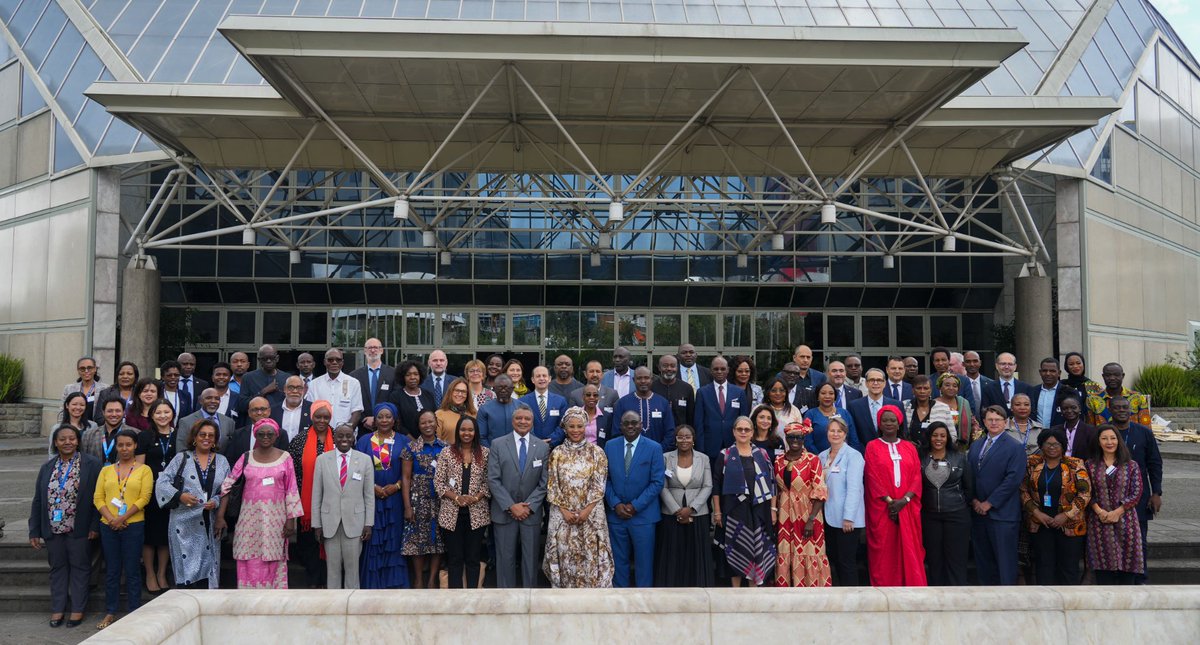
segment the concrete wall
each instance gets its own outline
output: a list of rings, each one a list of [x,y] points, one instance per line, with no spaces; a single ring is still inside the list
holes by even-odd
[[[1017,633],[1029,642],[1046,642],[1191,644],[1200,630],[1200,587],[1177,587],[730,589],[327,591],[170,591],[86,641],[132,645],[297,642],[324,643],[645,643],[738,643],[774,641],[793,643],[990,643]],[[399,610],[419,606],[419,612]]]
[[[1093,378],[1098,376],[1100,363],[1114,360],[1122,363],[1131,383],[1145,364],[1161,362],[1172,353],[1187,351],[1192,342],[1191,322],[1200,320],[1200,226],[1196,199],[1200,194],[1200,78],[1182,65],[1168,47],[1159,43],[1157,72],[1144,73],[1133,95],[1137,123],[1131,128],[1117,126],[1112,133],[1112,186],[1090,179],[1084,183],[1082,241],[1084,252],[1083,275],[1087,346]]]

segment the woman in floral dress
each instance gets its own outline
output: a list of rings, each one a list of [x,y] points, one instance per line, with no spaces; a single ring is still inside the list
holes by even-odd
[[[787,451],[775,459],[775,481],[778,492],[774,500],[777,531],[778,557],[776,568],[776,587],[823,587],[832,585],[830,565],[826,556],[822,510],[827,494],[820,458],[804,448],[804,437],[813,430],[807,419],[802,423],[794,423],[786,428]],[[841,424],[841,419],[833,419],[830,424]]]
[[[604,450],[585,439],[589,415],[580,407],[570,407],[563,416],[562,424],[566,435],[565,441],[550,454],[548,466],[547,500],[550,510],[546,550],[542,569],[554,588],[611,588],[614,571],[614,564],[604,510],[596,511],[596,506],[603,503],[608,466]]]
[[[419,436],[402,449],[400,455],[402,462],[402,484],[405,519],[402,553],[412,558],[413,582],[415,588],[436,588],[440,567],[440,557],[444,550],[443,540],[437,525],[438,508],[434,479],[438,455],[447,445],[437,437],[438,420],[433,410],[424,409],[418,417]]]

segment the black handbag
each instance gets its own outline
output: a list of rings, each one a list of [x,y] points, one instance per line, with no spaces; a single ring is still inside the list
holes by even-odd
[[[246,456],[244,455],[240,458],[243,466],[241,473],[232,485],[228,493],[224,496],[226,505],[224,517],[227,532],[233,532],[240,516],[243,498],[245,483],[244,463]]]
[[[172,485],[176,492],[175,494],[166,504],[161,506],[162,510],[170,511],[179,507],[181,502],[181,496],[184,491],[184,482],[182,470],[184,466],[186,462],[181,462],[180,467],[177,471],[172,481]]]

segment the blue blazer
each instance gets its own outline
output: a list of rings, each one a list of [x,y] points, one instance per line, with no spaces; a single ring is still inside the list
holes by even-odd
[[[697,447],[712,459],[717,456],[721,449],[734,443],[732,431],[734,421],[740,416],[747,416],[751,414],[750,398],[745,390],[727,381],[726,386],[726,404],[724,414],[720,410],[717,399],[716,384],[712,383],[701,387],[696,394],[694,417],[694,423],[697,435]]]
[[[804,417],[812,422],[813,431],[804,438],[805,445],[809,452],[816,454],[829,449],[830,445],[827,436],[828,419],[818,408],[814,407],[805,412]],[[846,420],[847,430],[846,444],[861,453],[866,449],[858,443],[858,436],[855,425],[849,414],[844,408],[836,407],[835,414]]]
[[[981,401],[975,398],[973,389],[970,386],[970,381],[969,377],[964,376],[960,378],[961,387],[959,395],[965,398],[971,406],[973,412],[976,417],[980,417],[980,412],[982,408]],[[981,397],[983,392],[993,380],[981,374],[979,375]]]
[[[990,503],[993,507],[985,517],[993,520],[1017,522],[1021,519],[1020,485],[1026,474],[1028,460],[1021,444],[1006,433],[1001,433],[995,440],[981,465],[980,454],[988,439],[986,435],[973,442],[968,453],[969,467],[974,479],[974,499]]]
[[[1060,382],[1056,384],[1049,423],[1042,423],[1043,427],[1047,428],[1065,423],[1060,407],[1063,399],[1069,396],[1077,396],[1077,391],[1064,383]],[[1030,397],[1032,406],[1031,413],[1034,419],[1038,419],[1041,397],[1043,393],[1041,384],[1030,384],[1027,393]]]
[[[846,411],[851,419],[857,435],[858,445],[864,447],[872,440],[878,438],[878,434],[875,424],[876,420],[872,417],[870,409],[870,401],[868,397],[863,397],[850,402]],[[902,403],[884,395],[882,399],[882,406],[893,405],[903,410]]]
[[[902,402],[913,398],[913,392],[911,384],[905,382],[900,383],[901,395],[898,401]],[[883,395],[886,398],[896,399],[892,395],[892,383],[885,378],[885,383]]]
[[[433,374],[429,372],[420,387],[435,398],[435,403],[440,406],[441,402],[437,400],[435,393]],[[448,390],[451,383],[459,377],[448,372],[443,374],[443,397]],[[396,389],[403,389],[403,385],[402,379],[398,386],[392,386]]]
[[[662,448],[660,444],[642,435],[635,448],[629,474],[625,474],[624,461],[625,441],[623,437],[614,438],[604,446],[609,465],[605,495],[608,523],[626,523],[634,525],[656,524],[660,519],[659,496],[665,482],[664,475],[665,467]],[[635,510],[635,516],[627,520],[619,518],[613,509],[618,503],[631,503]]]
[[[865,528],[864,479],[865,459],[857,450],[839,450],[829,469],[824,472],[828,495],[824,507],[825,523],[840,531],[843,520],[851,520],[856,528]],[[828,458],[829,449],[818,454],[823,467]]]
[[[615,390],[614,381],[615,370],[609,369],[602,374],[601,385]],[[633,392],[635,388],[632,383],[632,380],[634,372],[634,368],[631,364],[628,373],[631,385],[630,386],[629,393]]]
[[[1009,411],[1009,407],[1003,395],[1001,381],[997,379],[981,387],[981,400],[980,411],[992,405],[999,405]],[[1011,395],[1024,394],[1028,395],[1032,401],[1034,395],[1030,390],[1029,384],[1013,379],[1014,390]]]
[[[548,390],[546,394],[547,409],[545,418],[541,419],[536,391],[532,391],[517,400],[529,406],[533,412],[534,421],[531,435],[541,439],[550,439],[552,448],[562,443],[565,435],[561,427],[562,416],[568,406],[565,398]]]

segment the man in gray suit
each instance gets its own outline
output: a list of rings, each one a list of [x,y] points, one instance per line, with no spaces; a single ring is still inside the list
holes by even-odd
[[[363,543],[369,541],[374,520],[374,472],[372,459],[364,453],[353,450],[356,434],[355,428],[344,423],[334,431],[333,437],[336,450],[322,453],[315,461],[312,494],[312,528],[322,536],[326,556],[327,576],[327,589],[359,589],[359,559]]]
[[[180,419],[177,427],[176,438],[176,452],[181,453],[188,449],[188,440],[192,426],[201,419],[210,419],[218,424],[218,431],[217,446],[223,452],[234,432],[235,428],[234,419],[226,415],[218,413],[221,397],[219,393],[213,388],[207,388],[200,394],[200,409],[193,413]]]
[[[599,360],[591,360],[585,364],[585,383],[598,386],[600,397],[597,406],[607,414],[612,414],[619,397],[616,390],[601,383],[604,372],[602,364]],[[584,403],[582,398],[583,388],[581,387],[571,392],[567,398],[570,406],[584,407]]]
[[[550,448],[547,443],[530,435],[533,425],[533,410],[527,405],[519,403],[513,414],[513,432],[492,442],[488,463],[488,480],[492,499],[491,512],[496,543],[497,583],[498,588],[518,588],[516,561],[518,542],[521,550],[521,577],[519,586],[529,588],[536,586],[541,553],[539,542],[547,483],[547,462]]]

